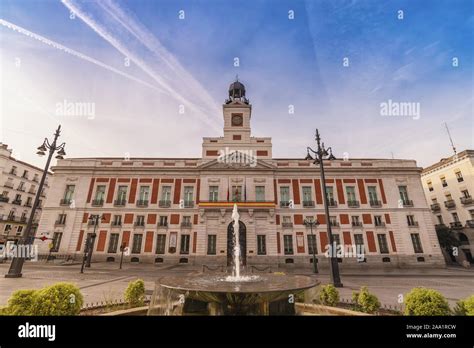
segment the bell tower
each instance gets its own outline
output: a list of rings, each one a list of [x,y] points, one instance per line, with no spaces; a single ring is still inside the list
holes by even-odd
[[[245,86],[239,81],[237,76],[236,80],[230,84],[228,92],[229,97],[223,106],[224,128],[224,140],[231,143],[235,141],[239,143],[246,143],[250,142],[251,130],[250,123],[252,107],[245,95],[246,93]]]

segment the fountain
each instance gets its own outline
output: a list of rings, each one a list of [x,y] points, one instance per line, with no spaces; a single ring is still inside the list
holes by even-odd
[[[305,290],[313,288],[320,283],[314,279],[306,276],[278,274],[246,275],[241,275],[241,253],[239,239],[239,221],[240,217],[235,203],[232,214],[233,226],[233,239],[234,243],[232,258],[233,262],[231,275],[227,276],[219,275],[208,275],[204,274],[180,276],[168,276],[160,278],[155,285],[155,289],[150,304],[148,315],[269,315],[295,314],[294,303],[299,295],[304,294]]]

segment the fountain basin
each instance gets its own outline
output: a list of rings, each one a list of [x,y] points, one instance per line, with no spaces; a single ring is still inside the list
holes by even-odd
[[[212,315],[243,315],[294,314],[294,304],[297,295],[301,294],[306,290],[316,286],[320,283],[315,279],[307,276],[297,275],[288,275],[267,274],[263,275],[251,275],[246,277],[245,281],[233,281],[223,275],[209,275],[173,276],[160,278],[156,283],[155,290],[150,304],[149,315],[185,315],[189,314]]]

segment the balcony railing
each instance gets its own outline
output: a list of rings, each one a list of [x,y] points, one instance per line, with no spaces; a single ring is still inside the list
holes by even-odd
[[[456,222],[451,222],[450,225],[451,228],[454,229],[462,229],[463,227],[462,223],[459,221],[454,221]]]
[[[114,200],[114,206],[125,206],[127,201],[127,200],[123,198],[124,199],[118,199]]]
[[[54,225],[56,226],[54,227],[63,226],[65,225],[65,221],[57,220]]]
[[[104,200],[102,199],[93,199],[91,205],[94,206],[103,206],[104,202]]]
[[[384,227],[387,225],[383,222],[375,222],[375,227]]]
[[[25,192],[25,187],[18,187],[17,190],[21,192]]]
[[[309,207],[307,208],[315,207],[315,202],[311,200],[309,201],[303,201],[303,207]]]
[[[61,198],[60,203],[61,206],[70,205],[72,201],[71,199],[62,199]]]
[[[413,207],[413,201],[411,200],[403,200],[403,206],[406,207]]]
[[[282,225],[283,228],[289,228],[293,227],[293,223],[291,222],[283,222]]]
[[[4,188],[5,187],[12,189],[13,189],[13,184],[12,183],[8,183],[8,182],[4,184]]]
[[[13,199],[12,204],[18,205],[21,205],[22,201],[20,200],[14,200]]]
[[[140,207],[146,207],[148,206],[148,202],[150,201],[147,200],[137,200],[136,203],[137,206]]]
[[[112,221],[111,224],[111,226],[113,226],[117,227],[122,226],[122,222],[120,221]]]
[[[412,221],[414,222],[408,222],[408,226],[411,227],[418,227],[419,225],[420,224],[416,221]]]
[[[91,226],[98,225],[98,221],[96,224],[96,220],[88,220],[88,226]]]
[[[136,221],[134,224],[135,227],[144,227],[145,225],[144,221]]]
[[[449,208],[454,208],[456,205],[455,201],[452,199],[448,200],[444,202],[446,208],[451,209]]]
[[[184,201],[184,208],[193,208],[194,206],[194,202],[192,201]]]
[[[181,225],[182,228],[190,228],[192,227],[192,223],[190,222],[182,222]]]
[[[471,196],[467,197],[461,197],[460,200],[463,205],[468,205],[473,203],[473,200]]]
[[[430,205],[430,207],[433,212],[440,211],[441,207],[440,209],[440,204],[438,203],[434,203]]]
[[[5,196],[0,196],[0,202],[4,202],[7,203],[9,202],[9,198]]]
[[[355,227],[362,227],[363,226],[362,222],[352,222],[352,226]]]
[[[470,219],[472,220],[467,220],[466,222],[466,226],[470,228],[474,228],[474,219]]]
[[[351,207],[359,207],[360,205],[359,201],[355,200],[349,200],[347,203],[348,206]]]
[[[380,200],[370,200],[370,202],[369,202],[371,207],[381,207],[382,205]]]
[[[157,226],[160,227],[167,227],[168,226],[168,222],[158,222]]]
[[[290,206],[290,202],[288,201],[280,201],[280,207],[283,208],[288,208]]]
[[[159,203],[159,207],[165,208],[169,208],[171,205],[171,201],[169,200],[160,200]]]
[[[333,199],[328,199],[328,206],[331,207],[337,207],[337,201],[336,201]]]
[[[339,222],[335,221],[330,221],[330,225],[333,227],[339,227],[340,226]]]
[[[32,207],[32,203],[30,202],[28,202],[23,205],[26,207],[30,207],[31,208]]]

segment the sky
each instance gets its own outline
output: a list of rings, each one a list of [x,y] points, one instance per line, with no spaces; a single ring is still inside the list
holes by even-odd
[[[61,124],[62,130],[60,140],[66,142],[67,157],[200,157],[202,137],[223,135],[222,105],[227,97],[228,86],[237,77],[245,85],[252,107],[252,131],[254,136],[273,137],[273,155],[277,158],[304,158],[307,146],[314,146],[314,131],[318,128],[326,145],[331,146],[336,156],[354,158],[392,158],[415,159],[420,166],[426,166],[453,154],[444,123],[448,125],[457,150],[473,149],[473,71],[474,13],[472,0],[395,0],[391,1],[287,0],[155,0],[116,1],[42,0],[1,0],[0,5],[0,141],[9,145],[15,157],[38,166],[44,166],[44,159],[36,157],[36,147]],[[402,105],[410,105],[400,116],[394,108]],[[389,115],[381,110],[389,104]]]

